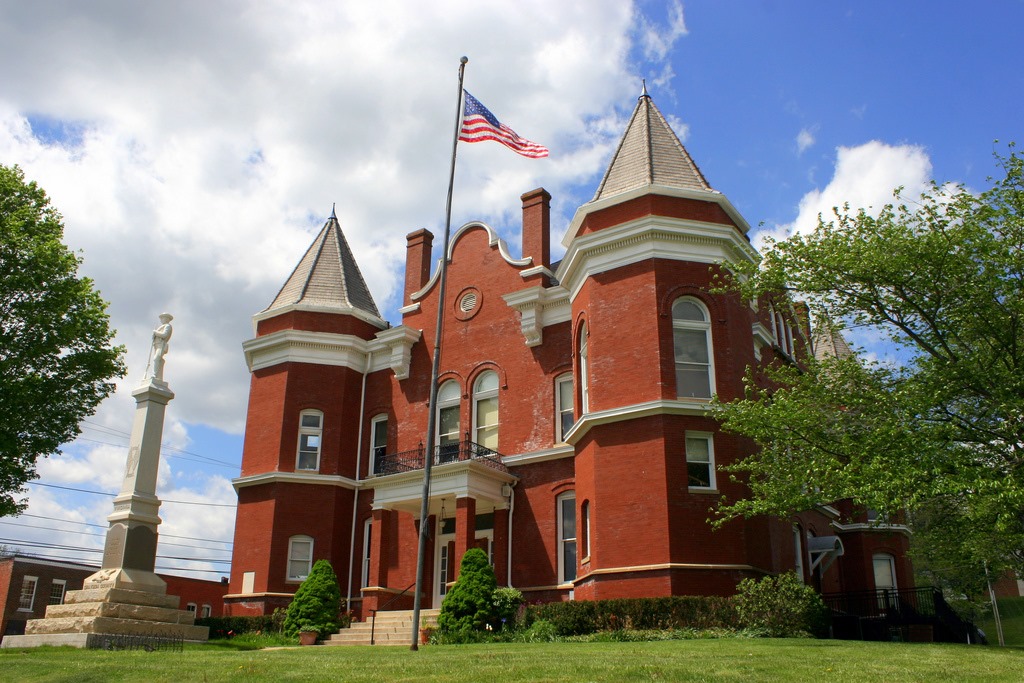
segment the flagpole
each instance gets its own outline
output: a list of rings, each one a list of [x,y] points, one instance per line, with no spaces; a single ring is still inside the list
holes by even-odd
[[[439,290],[429,398],[427,435],[425,441],[424,466],[416,576],[414,599],[411,650],[418,651],[419,625],[427,543],[430,536],[429,520],[430,479],[435,447],[436,413],[441,346],[444,319],[447,269],[450,235],[453,188],[459,135],[463,117],[463,93],[464,73],[468,58],[464,55],[460,60],[458,83],[457,112],[453,138],[449,181],[446,203],[446,219],[439,279]]]

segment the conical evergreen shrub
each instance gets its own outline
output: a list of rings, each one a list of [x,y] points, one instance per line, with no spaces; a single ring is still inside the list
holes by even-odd
[[[456,633],[475,630],[484,631],[489,623],[493,626],[497,620],[492,596],[497,587],[496,579],[485,552],[478,548],[472,548],[465,553],[461,562],[458,580],[444,598],[438,620],[439,629],[443,633]]]
[[[340,590],[335,572],[328,560],[318,560],[314,565],[309,575],[300,586],[288,608],[284,626],[285,633],[290,636],[295,636],[302,631],[316,631],[320,639],[339,630],[337,620],[341,604]]]

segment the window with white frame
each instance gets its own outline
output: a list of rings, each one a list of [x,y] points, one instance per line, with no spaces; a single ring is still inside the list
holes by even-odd
[[[387,451],[387,445],[388,419],[387,415],[380,415],[373,418],[371,422],[371,449],[370,472],[377,474],[381,472],[383,461]]]
[[[572,427],[574,423],[573,388],[573,378],[571,374],[565,374],[555,379],[556,418],[556,443],[564,443],[564,437]]]
[[[686,432],[685,441],[688,487],[692,489],[716,489],[716,484],[712,435],[707,433],[693,432]]]
[[[362,558],[362,566],[361,587],[366,589],[370,584],[370,566],[372,542],[372,518],[368,518],[364,523],[363,545]]]
[[[872,556],[873,563],[874,581],[876,590],[895,590],[897,587],[895,567],[895,560],[893,556],[888,554],[876,554]]]
[[[444,383],[438,390],[437,409],[437,434],[438,456],[439,462],[447,462],[457,459],[460,439],[460,402],[461,394],[458,382],[451,380]]]
[[[558,580],[559,584],[571,582],[576,578],[577,564],[577,550],[575,492],[571,491],[557,496],[557,527],[559,551],[558,556]]]
[[[323,422],[323,413],[317,410],[305,410],[300,413],[300,422],[296,470],[315,471],[319,470]]]
[[[585,414],[589,411],[589,373],[588,350],[588,329],[585,324],[580,328],[579,349],[580,396],[581,400],[581,412]]]
[[[712,344],[710,318],[704,304],[688,296],[675,301],[672,307],[674,350],[677,387],[677,395],[682,398],[711,399],[714,387],[714,376],[712,358]]]
[[[201,611],[201,618],[208,618],[212,616],[212,606],[208,604],[203,604]]]
[[[22,583],[19,600],[19,605],[18,609],[21,611],[32,611],[33,607],[35,594],[38,582],[38,577],[32,576],[24,576]]]
[[[287,581],[301,581],[307,578],[311,570],[312,562],[313,538],[305,535],[292,536],[289,540]]]
[[[186,610],[194,614],[197,610],[197,604],[192,602],[188,602],[186,606]]]
[[[474,384],[474,441],[481,446],[496,451],[498,447],[498,437],[499,417],[498,402],[499,384],[497,372],[487,371],[479,376]]]
[[[590,553],[590,501],[584,501],[581,506],[580,514],[581,516],[581,522],[579,526],[582,534],[581,540],[582,556],[585,560],[589,559]]]
[[[66,580],[62,579],[54,579],[51,584],[50,593],[48,601],[48,605],[60,605],[64,603],[64,601],[66,590]]]

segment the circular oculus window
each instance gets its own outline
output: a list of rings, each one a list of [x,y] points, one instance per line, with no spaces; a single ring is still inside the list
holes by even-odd
[[[467,320],[472,317],[479,311],[482,297],[481,293],[473,286],[462,291],[456,301],[456,317],[461,320]]]

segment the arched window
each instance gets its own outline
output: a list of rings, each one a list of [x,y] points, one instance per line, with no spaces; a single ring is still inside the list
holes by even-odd
[[[458,382],[451,380],[444,383],[438,390],[437,411],[437,444],[438,462],[448,462],[457,459],[460,439],[460,400],[461,394]]]
[[[581,514],[580,526],[579,524],[581,536],[580,543],[582,550],[582,556],[584,561],[589,560],[590,554],[590,501],[584,501],[581,505],[580,516]]]
[[[287,581],[302,581],[306,579],[311,571],[313,554],[312,552],[314,539],[310,536],[299,535],[289,538],[287,577]]]
[[[555,429],[555,443],[564,443],[565,434],[571,429],[574,423],[573,388],[573,379],[571,374],[565,374],[555,379],[555,400],[556,404]]]
[[[575,497],[575,491],[569,491],[558,496],[556,500],[557,509],[558,557],[558,580],[559,584],[569,583],[576,578],[577,562],[577,541]]]
[[[387,443],[388,419],[387,415],[378,415],[371,419],[371,446],[370,469],[370,474],[379,474],[383,473],[383,461],[387,451]]]
[[[714,387],[714,378],[712,358],[712,342],[709,315],[703,304],[689,297],[678,299],[672,306],[675,363],[677,386],[677,395],[682,398],[711,399]]]
[[[474,384],[474,441],[481,446],[496,451],[498,447],[498,428],[499,422],[498,399],[499,382],[497,373],[490,371],[486,371],[479,376]]]
[[[584,414],[589,412],[589,386],[588,353],[588,330],[585,324],[580,328],[579,345],[579,362],[581,410]]]
[[[372,518],[365,520],[364,527],[363,550],[361,586],[364,589],[370,585],[370,566],[372,542]]]
[[[298,447],[295,470],[317,471],[319,467],[323,421],[323,413],[318,410],[304,410],[300,414]]]

